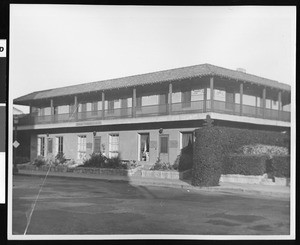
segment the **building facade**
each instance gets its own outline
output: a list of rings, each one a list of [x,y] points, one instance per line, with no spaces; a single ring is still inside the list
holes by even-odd
[[[21,144],[16,155],[27,156],[32,160],[39,155],[46,157],[54,156],[58,153],[64,153],[67,159],[81,161],[94,152],[101,152],[110,157],[120,156],[124,160],[135,160],[153,163],[159,158],[163,161],[173,163],[181,149],[194,142],[193,130],[201,126],[207,114],[219,124],[225,124],[237,127],[259,127],[277,131],[290,129],[291,89],[289,85],[284,84],[268,79],[249,74],[242,70],[231,70],[207,64],[203,64],[127,77],[35,92],[15,99],[13,104],[30,106],[30,113],[18,119],[17,136]]]

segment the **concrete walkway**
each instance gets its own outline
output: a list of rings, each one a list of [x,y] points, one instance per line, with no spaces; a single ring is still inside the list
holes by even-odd
[[[110,181],[126,181],[135,186],[144,185],[179,188],[190,189],[202,191],[218,192],[227,193],[234,193],[247,194],[269,196],[281,198],[290,198],[290,187],[284,186],[267,185],[249,184],[236,183],[220,182],[219,186],[209,187],[201,187],[191,186],[191,179],[183,180],[174,180],[155,178],[147,178],[139,176],[125,176],[105,175],[87,174],[67,172],[49,172],[47,177],[60,177],[79,178],[94,179]],[[19,170],[18,175],[32,175],[44,177],[46,175],[46,171],[41,171]]]

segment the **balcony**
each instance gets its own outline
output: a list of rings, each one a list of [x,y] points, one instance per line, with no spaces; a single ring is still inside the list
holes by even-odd
[[[191,101],[187,103],[178,103],[155,105],[136,107],[134,111],[132,108],[133,107],[104,110],[80,112],[71,114],[68,113],[62,114],[39,116],[35,116],[28,114],[20,118],[19,119],[19,125],[31,125],[42,124],[61,123],[100,120],[107,120],[127,118],[131,118],[148,117],[168,115],[187,114],[193,114],[209,112],[240,116],[273,120],[277,121],[290,122],[291,114],[289,111],[276,110],[246,105],[242,105],[240,109],[240,104],[214,100],[212,105],[210,100],[205,101],[203,100],[198,101]]]

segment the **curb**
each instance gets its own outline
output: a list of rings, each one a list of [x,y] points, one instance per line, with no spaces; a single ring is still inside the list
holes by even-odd
[[[171,181],[167,180],[161,181],[161,179],[131,177],[129,178],[121,176],[106,176],[88,175],[78,174],[74,175],[74,173],[66,174],[67,173],[61,174],[53,172],[49,172],[48,177],[71,178],[94,179],[96,180],[112,182],[117,181],[127,182],[133,185],[146,185],[163,187],[178,188],[190,190],[202,191],[211,192],[234,193],[239,193],[253,195],[268,196],[280,198],[289,198],[291,193],[284,193],[280,192],[280,193],[276,192],[259,190],[247,189],[239,187],[224,187],[220,186],[212,187],[201,187],[193,186],[187,182],[179,180],[175,181]],[[28,171],[21,170],[15,175],[30,176],[45,176],[46,172]]]

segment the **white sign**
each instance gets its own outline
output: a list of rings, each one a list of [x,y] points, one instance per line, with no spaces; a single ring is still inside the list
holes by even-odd
[[[192,96],[203,95],[204,94],[204,90],[202,89],[198,89],[196,90],[192,90],[191,92]]]
[[[0,39],[0,57],[6,57],[6,40]]]
[[[13,145],[16,149],[20,144],[18,141],[14,141]]]

